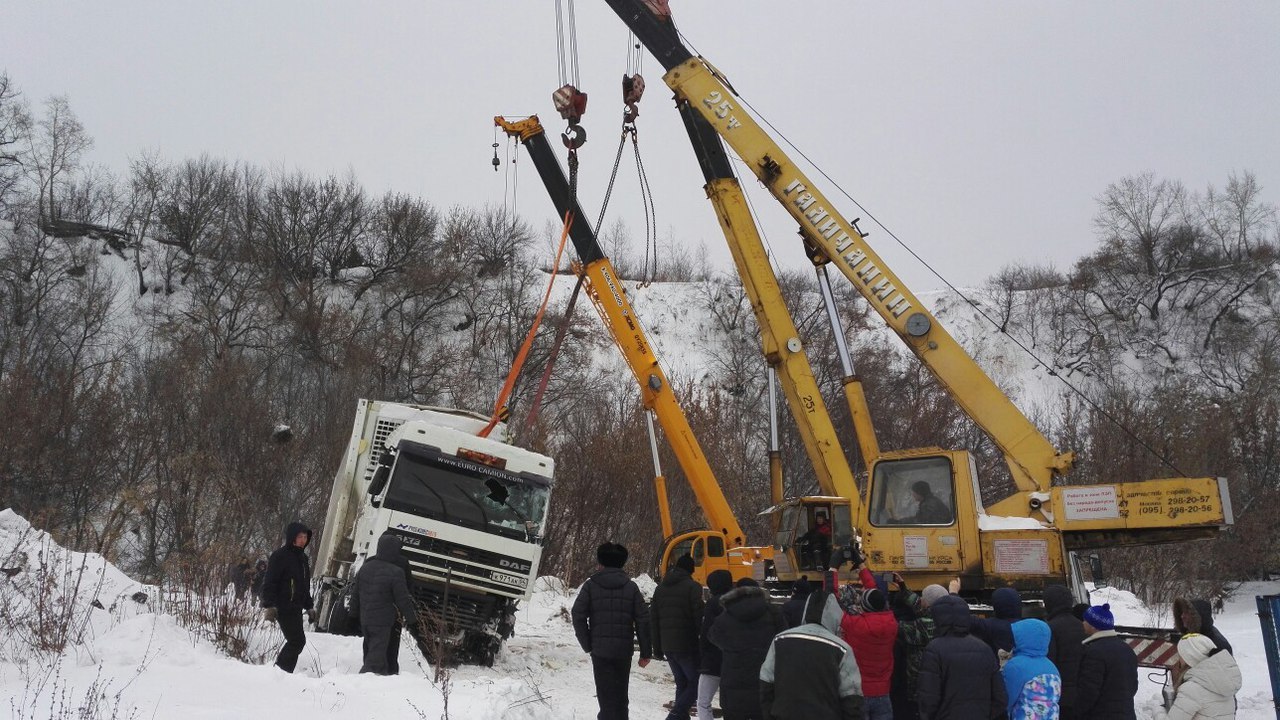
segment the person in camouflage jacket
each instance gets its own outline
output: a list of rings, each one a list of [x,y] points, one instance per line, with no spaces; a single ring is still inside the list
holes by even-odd
[[[935,624],[924,609],[919,595],[908,590],[901,577],[895,573],[892,608],[898,621],[898,633],[894,648],[894,671],[891,683],[891,699],[895,717],[915,718],[920,715],[916,702],[921,664],[925,648],[935,635]]]

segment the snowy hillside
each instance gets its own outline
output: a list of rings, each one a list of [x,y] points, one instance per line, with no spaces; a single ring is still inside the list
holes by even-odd
[[[129,717],[183,720],[296,716],[360,720],[365,718],[544,719],[589,719],[597,713],[590,664],[573,637],[568,613],[576,593],[553,578],[540,578],[532,601],[521,610],[515,635],[491,669],[463,666],[439,681],[414,647],[402,646],[402,676],[386,678],[360,674],[360,639],[311,633],[296,674],[290,676],[270,665],[245,664],[222,653],[203,628],[183,624],[180,600],[133,582],[100,557],[65,551],[21,518],[7,510],[0,513],[0,598],[5,629],[0,646],[0,706],[11,707],[16,718]],[[1234,645],[1245,677],[1238,716],[1243,720],[1273,717],[1264,656],[1252,595],[1280,592],[1280,583],[1250,583],[1241,587],[1217,623]],[[665,664],[655,663],[645,669],[633,668],[630,704],[637,716],[655,716],[675,690]],[[34,652],[24,641],[42,619],[63,621],[74,630],[63,652]],[[1094,600],[1111,602],[1119,622],[1141,624],[1158,616],[1127,593],[1102,589]],[[246,636],[258,653],[270,654],[279,638],[276,629],[256,622]],[[1160,685],[1143,677],[1138,703],[1139,717],[1149,717]],[[639,579],[643,591],[650,595],[654,584],[646,576]]]

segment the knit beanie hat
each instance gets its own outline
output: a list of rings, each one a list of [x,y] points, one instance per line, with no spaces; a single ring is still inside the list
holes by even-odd
[[[693,573],[695,567],[693,559],[691,556],[686,554],[679,557],[675,563],[676,567],[682,569],[691,574]]]
[[[622,568],[626,563],[628,556],[628,551],[623,545],[609,542],[606,542],[599,546],[597,553],[597,560],[600,565],[607,568]]]
[[[887,610],[887,601],[886,596],[879,588],[871,588],[863,591],[860,603],[862,610],[866,612],[881,612]]]
[[[921,594],[922,601],[925,607],[931,606],[939,599],[948,595],[948,590],[942,586],[937,584],[932,584],[925,587]]]
[[[711,572],[707,577],[707,586],[713,595],[722,595],[730,591],[733,587],[733,580],[730,571],[722,569]]]
[[[1090,606],[1084,613],[1083,620],[1097,630],[1112,630],[1114,627],[1114,617],[1110,610],[1109,604],[1104,604],[1100,606]]]

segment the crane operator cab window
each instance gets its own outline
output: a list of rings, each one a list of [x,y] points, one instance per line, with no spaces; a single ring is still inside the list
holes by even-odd
[[[876,465],[871,492],[871,524],[882,527],[907,526],[947,526],[955,522],[953,475],[950,460],[945,457],[928,457],[903,460],[882,461]]]
[[[812,505],[802,508],[799,519],[807,523],[807,527],[800,529],[798,545],[800,552],[801,569],[823,570],[830,566],[832,552],[834,548],[843,547],[849,543],[851,536],[850,520],[848,516],[847,508],[841,508],[845,512],[834,512],[831,505]]]

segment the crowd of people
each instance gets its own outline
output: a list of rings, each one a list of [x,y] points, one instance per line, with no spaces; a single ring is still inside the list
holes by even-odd
[[[803,577],[792,585],[792,596],[779,607],[751,577],[735,580],[726,569],[709,573],[706,590],[694,577],[696,563],[689,554],[679,557],[647,601],[624,567],[629,556],[625,546],[607,542],[596,549],[597,569],[581,588],[570,613],[576,637],[591,658],[601,720],[626,720],[631,662],[638,645],[641,669],[655,659],[668,663],[676,685],[666,720],[711,719],[717,693],[725,720],[1134,720],[1138,679],[1138,657],[1116,630],[1110,606],[1079,604],[1065,586],[1048,586],[1043,593],[1044,618],[1023,618],[1023,599],[1013,587],[993,592],[990,617],[976,617],[958,593],[959,581],[912,591],[898,573],[875,575],[856,551],[848,552],[859,581],[840,586],[834,569],[819,588]],[[1210,603],[1179,598],[1173,604],[1179,659],[1161,712],[1171,720],[1234,719],[1241,676],[1229,642],[1214,625]],[[416,634],[418,614],[411,595],[412,573],[398,537],[387,531],[352,581],[347,611],[363,637],[363,672],[396,675],[401,628]],[[235,591],[251,587],[285,638],[274,664],[291,673],[306,642],[303,618],[315,619],[307,552],[313,531],[299,522],[287,526],[283,545],[258,567],[232,566]]]
[[[990,617],[977,617],[959,594],[959,580],[913,592],[898,573],[876,576],[855,551],[850,554],[859,581],[839,587],[834,573],[820,588],[804,578],[793,584],[792,596],[779,608],[750,577],[735,581],[726,569],[708,574],[706,591],[694,577],[694,559],[683,555],[661,579],[649,604],[623,569],[628,556],[625,547],[608,542],[597,550],[598,570],[583,586],[571,611],[575,633],[584,651],[592,655],[601,720],[628,718],[628,678],[637,644],[641,668],[654,659],[668,662],[677,687],[666,720],[711,719],[717,692],[725,720],[1006,720],[1134,720],[1139,668],[1136,654],[1117,632],[1110,606],[1078,603],[1066,586],[1049,586],[1043,593],[1044,618],[1023,617],[1023,599],[1017,590],[1003,587],[992,594]],[[1229,644],[1213,624],[1209,603],[1180,599],[1174,604],[1180,659],[1161,714],[1171,720],[1233,719],[1241,678]]]

